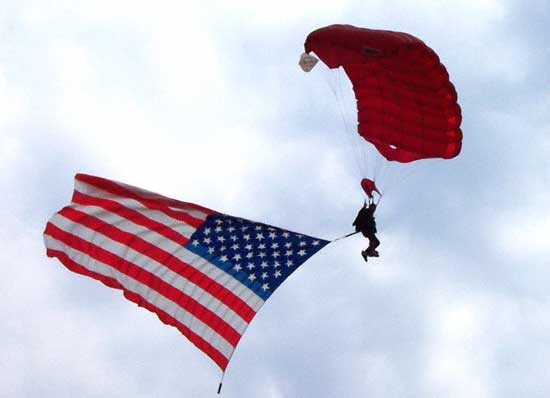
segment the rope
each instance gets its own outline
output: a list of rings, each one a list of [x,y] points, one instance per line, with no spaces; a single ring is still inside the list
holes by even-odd
[[[332,243],[339,240],[344,239],[348,237],[352,236],[360,232],[361,231],[357,231],[350,233],[335,239],[331,240],[330,243]]]

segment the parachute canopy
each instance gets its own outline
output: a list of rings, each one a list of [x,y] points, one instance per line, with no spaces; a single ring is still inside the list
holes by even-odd
[[[462,140],[461,123],[461,109],[457,102],[457,94],[446,70],[436,53],[418,38],[406,33],[360,28],[349,25],[331,25],[309,33],[304,45],[305,53],[314,52],[331,70],[342,66],[352,83],[357,102],[358,118],[358,132],[366,140],[373,144],[381,155],[390,161],[407,162],[428,158],[453,158],[460,153]]]

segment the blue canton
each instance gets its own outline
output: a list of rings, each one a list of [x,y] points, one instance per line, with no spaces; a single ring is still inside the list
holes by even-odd
[[[185,247],[223,270],[246,285],[265,301],[285,279],[309,258],[330,242],[328,241],[278,228],[272,226],[222,214],[213,214],[208,216],[203,224],[193,234]]]

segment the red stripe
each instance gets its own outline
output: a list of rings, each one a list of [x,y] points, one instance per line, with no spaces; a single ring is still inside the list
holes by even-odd
[[[221,284],[213,280],[193,267],[179,259],[170,253],[165,251],[135,235],[131,234],[109,224],[97,218],[70,207],[66,207],[58,213],[73,221],[86,226],[118,242],[130,247],[148,257],[153,259],[197,285],[210,293],[228,306],[240,316],[248,323],[249,323],[256,313],[249,305]]]
[[[126,298],[139,306],[143,307],[156,314],[161,321],[166,324],[175,327],[198,348],[211,358],[222,370],[226,369],[228,363],[228,359],[214,347],[209,343],[177,320],[168,314],[145,300],[139,295],[127,290],[116,280],[90,270],[70,259],[67,254],[61,251],[51,249],[47,249],[47,255],[50,257],[57,257],[61,263],[71,271],[90,277],[99,281],[109,287],[122,290]]]
[[[221,284],[169,253],[136,236],[104,222],[97,218],[70,207],[66,207],[57,213],[75,222],[85,226],[114,240],[125,245],[162,264],[171,270],[177,273],[223,302],[249,324],[256,312],[245,302]]]
[[[49,222],[45,230],[47,234],[75,249],[87,254],[90,257],[108,265],[127,276],[147,286],[186,310],[214,330],[232,345],[236,346],[240,338],[240,334],[216,314],[188,295],[172,286],[148,271],[96,245],[68,232],[62,230]]]
[[[158,233],[178,244],[184,245],[188,242],[188,238],[187,238],[166,225],[151,219],[145,216],[141,213],[135,210],[128,208],[114,200],[104,199],[84,194],[75,190],[73,196],[73,202],[78,204],[99,206],[108,211],[116,214],[136,224]]]
[[[170,199],[154,193],[148,193],[151,198],[144,197],[143,193],[126,188],[116,182],[101,178],[80,174],[76,174],[75,179],[111,193],[119,196],[133,199],[139,202],[148,208],[161,211],[170,217],[184,222],[197,228],[203,223],[203,220],[193,217],[184,211],[190,208],[202,211],[209,215],[215,212],[191,203],[181,202]],[[167,207],[171,205],[181,208],[180,212]]]
[[[180,201],[180,200],[169,198],[159,194],[126,184],[102,178],[81,173],[77,173],[74,179],[100,187],[104,184],[109,183],[113,183],[119,186],[123,186],[130,190],[134,190],[145,199],[153,199],[168,206],[182,208],[183,210],[190,208],[209,214],[216,213],[215,211],[200,205],[193,203]]]

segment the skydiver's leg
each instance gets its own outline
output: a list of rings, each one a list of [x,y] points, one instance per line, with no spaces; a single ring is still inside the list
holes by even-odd
[[[369,256],[374,257],[374,256],[378,258],[379,254],[376,250],[376,249],[380,244],[380,242],[374,233],[371,234],[370,233],[368,237],[369,241],[369,245],[366,251]]]

